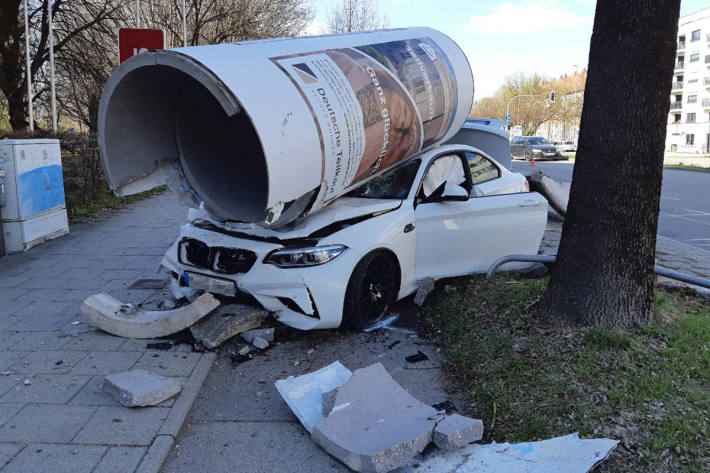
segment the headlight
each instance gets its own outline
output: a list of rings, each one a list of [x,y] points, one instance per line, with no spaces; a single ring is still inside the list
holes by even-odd
[[[345,251],[348,247],[341,245],[329,245],[317,247],[277,250],[272,252],[264,259],[264,263],[271,264],[284,268],[305,267],[320,265],[332,260]]]
[[[536,153],[541,153],[542,151],[543,150],[533,148],[531,151],[531,152]]]

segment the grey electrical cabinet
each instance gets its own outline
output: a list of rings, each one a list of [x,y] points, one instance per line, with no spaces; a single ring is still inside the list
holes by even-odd
[[[0,170],[5,171],[4,195],[5,204],[0,209],[0,225],[3,235],[5,254],[22,252],[42,242],[68,233],[68,223],[65,200],[59,140],[53,139],[14,139],[12,140],[0,140]]]

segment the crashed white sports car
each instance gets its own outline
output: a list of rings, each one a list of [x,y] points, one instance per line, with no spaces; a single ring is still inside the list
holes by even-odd
[[[178,238],[165,255],[162,264],[171,271],[180,286],[226,296],[251,295],[281,322],[299,329],[335,328],[342,324],[359,329],[376,323],[386,315],[392,303],[415,292],[422,278],[439,278],[484,272],[495,259],[508,254],[537,255],[547,219],[547,202],[539,193],[530,193],[525,176],[508,171],[481,150],[462,145],[445,145],[425,152],[372,179],[326,207],[286,227],[271,230],[254,224],[227,224],[211,219],[205,211],[192,211]]]

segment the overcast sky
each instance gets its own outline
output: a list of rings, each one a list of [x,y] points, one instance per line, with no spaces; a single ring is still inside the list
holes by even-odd
[[[586,68],[596,0],[380,0],[380,10],[388,16],[392,27],[427,26],[440,30],[453,38],[465,52],[473,69],[475,84],[475,97],[479,98],[492,95],[501,84],[506,76],[517,72],[542,73],[551,77],[573,73],[575,64]],[[314,0],[316,16],[309,30],[315,33],[322,32],[327,20],[328,9],[341,0]],[[708,0],[682,0],[681,16],[709,6]]]

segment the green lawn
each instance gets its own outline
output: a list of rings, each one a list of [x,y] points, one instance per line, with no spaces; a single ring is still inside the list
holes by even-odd
[[[583,328],[539,317],[535,312],[535,306],[547,283],[547,279],[520,279],[503,274],[488,283],[479,277],[442,281],[418,316],[433,335],[441,331],[440,339],[450,358],[448,372],[467,402],[466,414],[484,419],[486,441],[528,441],[579,431],[582,436],[603,436],[623,440],[614,453],[597,471],[710,472],[710,418],[710,302],[688,291],[658,290],[655,300],[657,320],[651,327],[630,331],[597,327]]]

